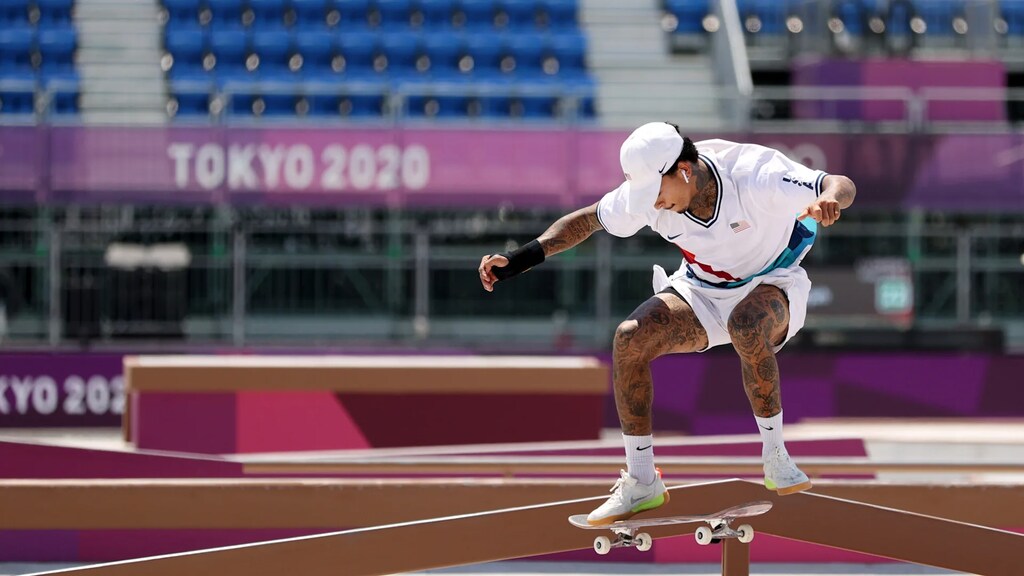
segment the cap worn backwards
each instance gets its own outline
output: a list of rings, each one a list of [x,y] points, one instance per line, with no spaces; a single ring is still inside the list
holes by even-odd
[[[633,131],[620,147],[620,163],[628,186],[627,203],[627,212],[636,215],[652,208],[658,196],[661,185],[661,177],[671,168],[682,152],[684,140],[673,125],[663,122],[651,122],[643,125]]]

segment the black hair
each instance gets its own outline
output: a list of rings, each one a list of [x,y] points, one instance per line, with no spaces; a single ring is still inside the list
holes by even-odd
[[[689,162],[696,170],[698,159],[698,152],[693,142],[689,137],[683,136],[683,147],[679,156],[670,168],[666,170],[665,175],[670,175],[675,173],[678,169],[679,162],[685,161]],[[682,136],[679,126],[670,122],[665,122],[674,127],[677,132]]]

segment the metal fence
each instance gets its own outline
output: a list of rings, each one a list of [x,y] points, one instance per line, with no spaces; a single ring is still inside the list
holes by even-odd
[[[601,234],[487,294],[480,287],[475,270],[481,256],[536,237],[559,214],[425,213],[416,214],[366,210],[353,213],[332,213],[328,221],[288,217],[282,224],[236,213],[208,214],[193,222],[178,218],[78,220],[54,213],[0,222],[0,324],[5,345],[111,344],[165,341],[232,344],[281,343],[406,344],[420,342],[466,346],[606,346],[617,323],[651,294],[650,276],[653,263],[673,271],[679,264],[678,252],[654,235],[642,233],[625,240]],[[937,328],[992,326],[1007,329],[1011,344],[1024,336],[1024,220],[966,224],[913,214],[892,221],[848,219],[823,233],[805,262],[813,281],[836,294],[835,300],[858,299],[857,291],[872,290],[870,282],[842,296],[867,262],[899,262],[909,270],[907,286],[913,288],[910,316],[886,315],[878,292],[859,309],[844,301],[809,314],[808,327],[881,326],[904,328],[909,317],[916,327]],[[182,254],[187,258],[160,259],[159,250]]]

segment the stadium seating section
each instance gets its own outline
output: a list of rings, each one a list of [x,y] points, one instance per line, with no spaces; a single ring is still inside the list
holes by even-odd
[[[173,102],[170,108],[179,119],[197,118],[222,108],[233,116],[380,118],[397,112],[405,118],[455,119],[476,117],[550,120],[593,116],[594,82],[586,67],[587,40],[577,23],[577,0],[163,0],[166,12],[164,64]]]
[[[77,34],[71,18],[73,0],[0,0],[0,115],[33,114],[38,105],[47,106],[37,95],[46,95],[49,100],[48,110],[50,114],[76,114],[78,109],[79,80],[73,59],[77,44]]]
[[[827,11],[829,31],[837,40],[835,48],[840,52],[863,54],[867,46],[877,46],[880,51],[891,54],[904,54],[916,46],[941,48],[964,47],[967,30],[966,7],[973,0],[822,0],[821,4]],[[800,17],[809,15],[805,10],[818,6],[802,0],[736,0],[747,44],[753,46],[782,42],[805,29],[805,23]],[[710,0],[664,0],[663,11],[673,19],[669,29],[675,37],[674,45],[686,47],[707,46],[707,42],[700,39],[709,33],[705,18],[712,13]],[[997,0],[995,28],[1005,47],[1019,47],[1024,37],[1024,0]]]

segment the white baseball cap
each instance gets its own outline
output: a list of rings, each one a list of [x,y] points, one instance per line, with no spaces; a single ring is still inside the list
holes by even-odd
[[[653,207],[660,191],[662,175],[672,167],[682,152],[684,141],[674,126],[665,122],[651,122],[643,125],[633,131],[620,147],[620,163],[628,186],[627,203],[627,211],[631,214],[640,214]]]

